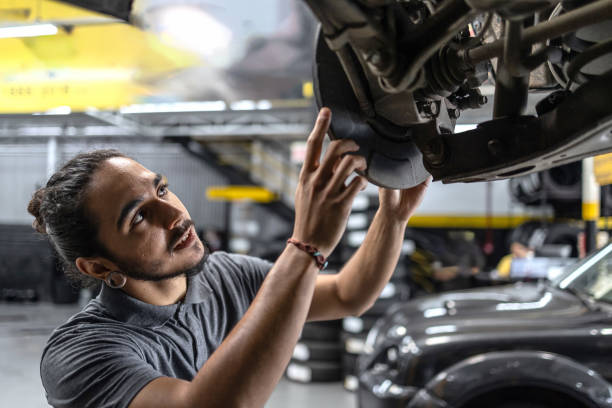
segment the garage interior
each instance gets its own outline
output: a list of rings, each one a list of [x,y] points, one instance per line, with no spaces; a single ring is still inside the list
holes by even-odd
[[[115,148],[169,178],[171,188],[189,210],[198,235],[212,250],[250,255],[274,262],[291,236],[294,218],[294,196],[306,150],[306,138],[314,125],[322,91],[313,77],[319,21],[306,1],[134,0],[140,20],[123,22],[118,6],[114,14],[55,0],[0,0],[0,243],[0,407],[49,407],[39,373],[41,353],[52,332],[99,294],[100,286],[80,290],[64,276],[57,254],[48,241],[34,230],[27,206],[32,196],[62,164],[81,151]],[[410,219],[395,272],[372,307],[362,315],[333,321],[306,323],[284,375],[265,407],[333,407],[405,406],[421,394],[443,376],[446,391],[453,390],[452,376],[482,375],[482,368],[470,366],[475,356],[492,354],[488,364],[517,365],[526,370],[569,373],[563,384],[574,384],[571,390],[532,380],[511,388],[457,396],[455,407],[501,406],[520,407],[517,390],[533,396],[531,407],[548,408],[570,400],[571,407],[612,406],[612,155],[612,133],[607,128],[593,153],[564,164],[510,177],[492,177],[477,181],[472,175],[454,183],[450,174],[435,178],[417,212]],[[325,274],[336,274],[361,245],[378,206],[378,187],[370,182],[354,201],[344,234],[329,260]],[[473,109],[455,110],[454,133],[469,132],[495,116],[496,80],[489,71],[477,88],[480,101]],[[531,73],[532,89],[524,102],[524,115],[541,115],[542,101],[560,89],[546,63]],[[503,29],[499,14],[490,12],[484,29],[470,24],[471,37],[482,39],[473,31]],[[600,40],[605,49],[598,57],[609,77],[612,57],[609,36]],[[435,7],[445,1],[410,0],[405,7]],[[564,335],[570,348],[543,339]],[[531,366],[531,357],[553,362],[551,366]],[[425,319],[416,335],[412,312]],[[591,401],[579,389],[583,383],[594,389]],[[537,17],[549,16],[557,4],[547,4]],[[612,16],[600,23],[612,37]],[[557,3],[600,4],[612,5],[608,0]],[[451,318],[473,328],[460,334],[459,323],[449,323]],[[477,346],[480,337],[488,337],[498,343]],[[581,366],[595,382],[582,380]],[[488,310],[512,314],[480,316]],[[471,352],[453,341],[473,344]],[[598,275],[583,282],[594,267]],[[529,336],[538,327],[549,332]],[[610,93],[601,97],[612,106]],[[519,164],[507,166],[510,175]],[[397,172],[388,181],[403,178]],[[98,2],[112,8],[113,1]]]

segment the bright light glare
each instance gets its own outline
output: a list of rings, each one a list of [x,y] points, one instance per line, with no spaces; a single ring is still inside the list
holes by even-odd
[[[540,309],[547,305],[552,299],[552,295],[549,291],[542,296],[542,298],[535,302],[513,303],[501,303],[496,305],[496,310],[505,311],[528,310],[536,309]]]
[[[50,109],[44,112],[40,113],[35,113],[32,115],[67,115],[71,114],[72,111],[70,106],[58,106],[58,107]]]
[[[231,103],[230,106],[231,110],[255,110],[256,108],[256,102],[252,100],[239,100],[241,101],[236,101]]]
[[[612,252],[612,244],[603,249],[599,252],[597,252],[587,261],[575,270],[568,276],[560,282],[559,287],[564,290],[567,287],[576,279],[582,275],[584,271],[590,268],[595,264],[605,257],[608,253]]]
[[[0,38],[8,38],[31,37],[50,35],[54,35],[58,33],[58,29],[55,25],[51,24],[36,24],[34,25],[26,25],[10,26],[0,27]]]
[[[439,307],[441,308],[430,308],[425,310],[423,314],[425,318],[429,318],[445,316],[447,313],[447,309],[443,307]]]
[[[442,325],[438,326],[431,326],[426,328],[425,331],[426,334],[430,335],[456,332],[457,330],[457,326],[455,325]]]
[[[467,131],[475,129],[478,126],[475,124],[457,124],[455,127],[455,133],[458,133]]]
[[[227,50],[232,38],[232,32],[228,28],[201,9],[193,6],[184,5],[168,7],[160,11],[157,29],[162,38],[168,38],[174,45],[197,53],[205,57],[214,57],[220,52]]]

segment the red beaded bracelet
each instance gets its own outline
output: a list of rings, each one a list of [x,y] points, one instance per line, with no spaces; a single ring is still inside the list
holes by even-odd
[[[308,244],[304,243],[290,237],[286,242],[295,245],[299,249],[311,255],[314,259],[318,268],[321,270],[323,270],[327,267],[328,263],[322,253],[316,248]]]

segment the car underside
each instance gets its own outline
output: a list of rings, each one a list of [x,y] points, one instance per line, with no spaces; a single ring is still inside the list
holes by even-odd
[[[332,108],[334,116],[329,135],[334,139],[352,138],[361,146],[359,153],[367,158],[368,168],[363,174],[376,185],[408,189],[430,176],[445,183],[496,180],[543,170],[612,150],[612,0],[347,0],[304,0],[321,24],[317,40],[314,70],[315,93],[318,105]],[[103,0],[75,1],[67,1],[139,24],[137,3]],[[494,88],[491,118],[466,131],[456,132],[455,125],[462,112],[487,105],[488,99],[481,91],[486,86]],[[535,111],[527,111],[527,100],[537,99]]]
[[[331,137],[356,139],[369,161],[368,178],[378,185],[406,188],[421,182],[430,172],[436,180],[448,182],[494,180],[541,170],[612,150],[612,107],[612,59],[612,3],[608,1],[472,1],[458,0],[436,1],[420,0],[406,1],[364,0],[306,1],[322,24],[317,45],[315,76],[318,104],[332,107],[335,115]],[[488,101],[479,89],[488,82],[495,85],[492,119],[482,123],[472,130],[454,134],[456,120],[464,110],[481,108]],[[525,113],[529,93],[539,95],[534,114]]]

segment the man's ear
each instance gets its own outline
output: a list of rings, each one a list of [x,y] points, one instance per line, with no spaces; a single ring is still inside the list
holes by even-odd
[[[80,272],[84,274],[92,277],[98,279],[104,280],[108,274],[112,271],[116,271],[117,269],[113,263],[104,258],[98,257],[80,257],[75,260],[76,266]]]

